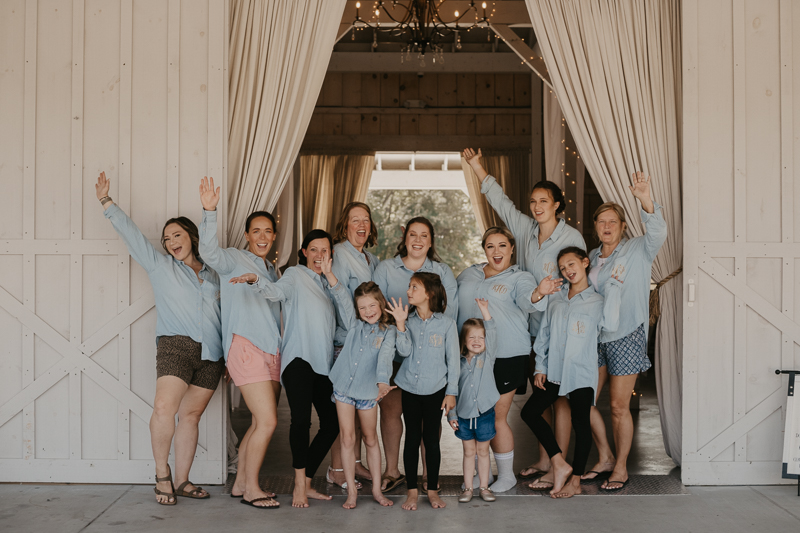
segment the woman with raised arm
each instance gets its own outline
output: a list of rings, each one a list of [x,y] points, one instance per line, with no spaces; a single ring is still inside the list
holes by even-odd
[[[528,331],[528,314],[536,310],[545,309],[547,302],[545,297],[556,292],[561,285],[561,277],[555,280],[549,275],[543,278],[537,286],[533,275],[512,264],[512,259],[515,249],[515,240],[509,229],[493,227],[485,231],[481,243],[486,255],[487,262],[473,265],[462,272],[457,279],[459,304],[458,325],[460,331],[467,319],[477,319],[484,316],[476,302],[481,299],[488,300],[488,309],[496,324],[497,340],[495,348],[494,379],[500,397],[495,407],[495,424],[496,434],[491,443],[498,471],[498,479],[489,488],[494,492],[505,492],[514,487],[517,481],[513,471],[514,439],[507,418],[516,390],[526,381],[531,349],[531,338]],[[479,482],[476,475],[473,485]]]
[[[622,489],[628,482],[627,460],[633,437],[633,422],[630,410],[630,398],[638,374],[652,367],[647,354],[647,328],[649,316],[649,299],[652,264],[667,235],[667,226],[661,211],[662,207],[651,199],[649,178],[640,171],[632,175],[631,193],[641,204],[641,215],[646,231],[645,235],[631,239],[623,237],[627,226],[623,207],[613,202],[604,203],[596,210],[594,217],[595,231],[602,246],[590,251],[591,268],[589,278],[596,291],[605,297],[612,280],[621,287],[619,327],[613,332],[604,331],[600,333],[598,349],[599,380],[597,390],[598,396],[608,378],[609,383],[613,433],[617,456],[615,463],[608,444],[602,416],[596,408],[592,408],[591,420],[593,436],[600,454],[600,463],[584,475],[581,479],[593,479],[605,471],[611,471],[609,478],[601,485],[601,489],[611,491]]]
[[[548,275],[556,276],[558,272],[556,258],[560,250],[574,245],[586,251],[586,244],[580,232],[567,224],[560,215],[565,211],[566,205],[563,193],[557,185],[547,180],[536,183],[531,191],[529,204],[530,216],[518,210],[514,203],[506,196],[494,177],[488,174],[481,164],[481,149],[476,152],[470,148],[463,151],[463,156],[481,181],[481,191],[517,241],[517,264],[524,270],[533,274],[537,284]],[[568,449],[571,430],[569,414],[569,405],[565,398],[560,398],[554,403],[557,439],[561,448]],[[539,461],[522,470],[519,474],[524,478],[540,476],[550,470],[550,462],[545,449],[540,445]],[[544,312],[536,311],[529,316],[529,329],[532,345],[535,340]],[[532,384],[534,379],[535,353],[530,352],[528,377]],[[552,416],[549,410],[545,413],[545,419],[552,423]],[[539,489],[549,488],[553,485],[547,480]],[[524,392],[527,386],[524,382],[519,392]]]
[[[144,268],[152,285],[157,313],[156,336],[156,367],[157,371],[156,392],[150,425],[151,441],[156,468],[156,487],[157,503],[164,505],[176,505],[178,496],[200,499],[209,498],[208,492],[189,481],[189,474],[197,447],[199,421],[219,382],[224,370],[220,317],[219,278],[200,258],[198,251],[198,230],[194,223],[186,217],[171,218],[164,225],[161,242],[166,254],[159,253],[134,223],[109,197],[110,181],[102,171],[95,186],[97,197],[104,209],[104,214],[126,245],[132,258]],[[173,437],[175,450],[175,488],[168,460]],[[174,420],[178,414],[177,428]]]
[[[377,244],[378,232],[373,222],[369,206],[361,202],[351,202],[345,206],[334,233],[334,260],[332,270],[337,279],[342,281],[352,299],[356,289],[363,283],[372,281],[372,275],[380,261],[376,256],[365,249]],[[331,464],[326,474],[326,480],[347,490],[342,459],[340,442],[335,442],[331,449]],[[356,475],[365,479],[371,480],[370,471],[363,467],[361,460],[361,434],[359,420],[356,416],[355,423],[356,435],[355,439]],[[334,361],[336,361],[346,339],[348,327],[337,308],[337,330],[334,340]],[[359,489],[361,484],[356,482]]]
[[[313,477],[339,433],[337,411],[332,400],[333,388],[329,375],[333,360],[333,340],[336,324],[336,314],[329,284],[323,273],[323,265],[331,258],[332,238],[326,231],[314,229],[305,236],[298,254],[298,266],[288,268],[276,283],[252,272],[231,279],[230,283],[249,283],[252,289],[268,300],[281,302],[283,306],[284,330],[281,352],[281,379],[284,385],[291,413],[291,421],[289,438],[295,477],[292,506],[302,508],[309,507],[308,499],[331,500],[330,496],[321,494],[311,487]],[[319,430],[309,446],[312,404],[319,418]]]
[[[446,292],[448,304],[444,314],[455,320],[458,314],[457,283],[450,267],[442,262],[435,249],[435,232],[432,224],[426,217],[416,217],[409,220],[406,224],[394,258],[381,262],[375,270],[372,278],[378,285],[388,302],[394,298],[398,305],[407,304],[407,293],[412,275],[417,272],[429,272],[438,274]],[[400,443],[403,433],[401,395],[399,390],[393,390],[380,403],[380,426],[386,461],[386,466],[381,482],[383,491],[388,492],[404,482],[407,477],[399,472]],[[392,386],[403,359],[396,355],[393,365]],[[423,460],[423,479],[427,478],[426,462]]]
[[[239,446],[239,460],[236,479],[230,496],[240,498],[242,503],[260,508],[279,507],[275,494],[263,491],[259,486],[258,477],[268,445],[277,425],[277,402],[280,395],[280,302],[268,302],[245,286],[229,284],[231,278],[254,271],[261,277],[272,282],[278,281],[276,270],[266,258],[277,236],[274,216],[267,212],[257,210],[247,217],[245,229],[246,249],[222,248],[218,245],[216,208],[220,198],[220,189],[214,186],[213,178],[204,177],[200,185],[200,195],[203,208],[199,248],[204,261],[219,274],[221,282],[221,297],[223,345],[228,372],[241,393],[252,415],[251,424]]]

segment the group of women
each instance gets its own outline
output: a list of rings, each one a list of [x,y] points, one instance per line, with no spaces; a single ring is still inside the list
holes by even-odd
[[[331,499],[313,489],[310,482],[330,449],[332,460],[326,478],[348,490],[344,508],[355,508],[361,479],[372,479],[372,497],[383,506],[393,505],[383,494],[406,482],[407,496],[402,508],[415,511],[419,496],[417,469],[422,451],[422,489],[434,509],[446,506],[439,493],[441,419],[443,411],[464,447],[464,486],[459,501],[470,501],[475,487],[486,502],[515,486],[514,437],[507,418],[515,394],[525,392],[529,379],[533,390],[521,414],[540,442],[540,460],[519,474],[533,480],[528,486],[561,498],[580,493],[580,481],[608,475],[601,489],[615,491],[628,484],[626,462],[634,431],[628,403],[637,374],[650,367],[646,352],[647,302],[651,265],[667,234],[660,208],[650,197],[649,178],[635,173],[630,189],[641,204],[646,235],[627,240],[625,214],[618,204],[604,203],[593,216],[600,247],[587,254],[583,236],[558,216],[566,207],[562,191],[550,181],[536,183],[530,197],[530,216],[519,211],[482,167],[480,153],[467,148],[463,155],[481,180],[482,192],[507,226],[489,228],[481,239],[487,262],[471,266],[456,278],[436,253],[434,225],[422,216],[407,221],[395,257],[382,261],[367,251],[378,236],[368,205],[356,201],[346,206],[333,236],[318,228],[307,233],[298,252],[298,264],[280,276],[266,258],[278,234],[272,214],[257,210],[246,219],[244,250],[218,246],[216,209],[221,194],[212,179],[204,178],[199,186],[204,215],[199,229],[185,216],[166,221],[161,241],[166,254],[160,254],[109,196],[109,181],[102,172],[95,187],[105,214],[152,282],[157,310],[157,386],[150,428],[155,467],[157,503],[174,506],[178,497],[209,498],[208,492],[188,480],[198,436],[198,421],[225,371],[240,389],[253,420],[240,444],[238,470],[231,496],[260,510],[279,507],[275,495],[259,486],[258,475],[277,422],[277,406],[283,384],[291,413],[289,437],[295,476],[292,506],[307,507],[310,499]],[[608,380],[616,458],[608,445],[604,422],[593,403]],[[599,449],[599,464],[585,472],[592,437]],[[577,439],[572,466],[564,460],[573,426]],[[312,405],[319,418],[319,431],[310,439]],[[400,443],[405,430],[404,476],[399,469]],[[167,462],[172,441],[175,447],[175,478]],[[498,478],[491,478],[489,448],[494,452]],[[385,467],[382,472],[378,424],[385,454]],[[366,449],[368,470],[361,463],[362,439]]]

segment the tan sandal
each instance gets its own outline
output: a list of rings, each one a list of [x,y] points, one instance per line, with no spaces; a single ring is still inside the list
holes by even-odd
[[[186,497],[196,499],[205,499],[210,498],[210,494],[201,487],[199,486],[195,486],[195,489],[189,492],[183,490],[187,485],[192,484],[191,481],[188,480],[178,486],[177,490],[174,489],[177,496]]]
[[[169,498],[165,501],[159,501],[157,498],[157,503],[164,505],[177,505],[177,498],[175,493],[175,489],[172,480],[171,470],[168,464],[169,475],[165,477],[161,478],[158,477],[157,472],[155,477],[156,483],[161,482],[169,482],[172,489],[171,493],[161,491],[156,487],[154,487],[154,491],[157,496],[166,496]]]

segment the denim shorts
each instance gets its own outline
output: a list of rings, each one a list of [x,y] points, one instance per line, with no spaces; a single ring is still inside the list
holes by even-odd
[[[359,400],[346,396],[342,395],[335,391],[334,392],[331,399],[333,402],[337,401],[354,406],[358,410],[369,410],[374,408],[377,406],[377,402],[375,399],[365,400]]]
[[[483,413],[477,419],[464,419],[458,416],[458,429],[455,433],[456,437],[462,440],[475,440],[479,442],[485,442],[494,438],[496,434],[495,425],[495,412],[493,408]]]

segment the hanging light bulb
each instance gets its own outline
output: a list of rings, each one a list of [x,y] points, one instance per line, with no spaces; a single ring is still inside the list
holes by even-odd
[[[455,32],[456,38],[456,49],[461,51],[462,47],[460,33],[461,32],[457,31]]]
[[[377,34],[377,30],[374,30],[373,32],[373,36],[372,49],[375,50],[378,48]]]

